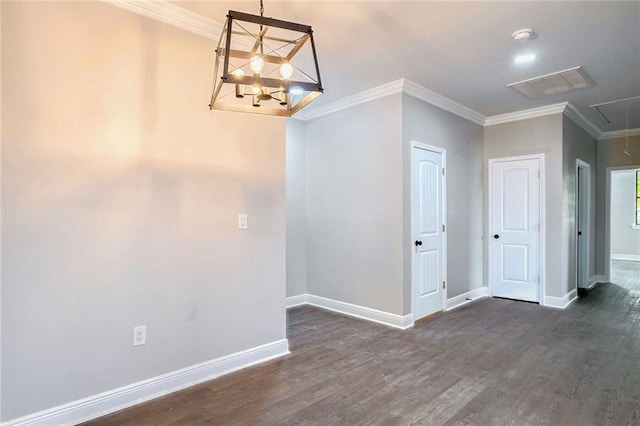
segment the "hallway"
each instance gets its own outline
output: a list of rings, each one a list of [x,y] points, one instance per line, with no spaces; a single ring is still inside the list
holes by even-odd
[[[611,282],[619,285],[631,291],[640,292],[640,261],[620,260],[611,260]]]

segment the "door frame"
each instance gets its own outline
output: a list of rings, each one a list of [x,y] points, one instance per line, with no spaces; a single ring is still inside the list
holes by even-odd
[[[608,167],[606,169],[606,177],[605,190],[606,194],[605,209],[605,219],[604,252],[605,261],[604,282],[610,283],[611,279],[611,228],[610,224],[611,216],[611,189],[612,179],[611,175],[613,171],[636,169],[640,169],[640,164],[636,165],[632,165]]]
[[[591,165],[577,157],[575,171],[575,196],[574,201],[575,209],[574,216],[575,230],[574,235],[575,245],[574,262],[575,260],[576,276],[575,288],[577,294],[579,287],[579,277],[578,246],[579,242],[578,233],[578,222],[580,207],[579,203],[583,203],[586,207],[583,220],[586,225],[582,236],[585,241],[585,247],[586,251],[585,258],[585,278],[586,280],[585,285],[589,286],[590,274],[590,257],[591,235],[591,214],[590,210],[591,202]],[[581,200],[579,192],[579,176],[578,171],[580,168],[585,175],[585,189],[583,190],[586,195],[585,200]]]
[[[443,244],[442,267],[443,279],[447,284],[447,244],[446,217],[447,210],[446,205],[447,196],[446,198],[446,181],[447,177],[446,166],[446,149],[412,140],[411,142],[410,177],[409,193],[410,203],[410,237],[409,242],[411,245],[411,308],[412,317],[415,311],[414,300],[415,284],[414,279],[415,252],[413,244],[414,232],[414,212],[413,183],[414,171],[413,162],[415,149],[420,149],[437,153],[442,155],[442,167],[445,171],[442,180],[442,208],[441,212],[443,225],[445,225],[445,230],[443,233]],[[442,311],[447,311],[447,292],[448,286],[446,283],[443,289]]]
[[[492,216],[491,202],[492,198],[492,167],[494,163],[523,160],[538,159],[540,167],[540,173],[539,216],[540,220],[539,227],[539,276],[540,278],[538,296],[538,303],[543,306],[546,293],[546,261],[545,257],[546,251],[545,237],[546,225],[546,197],[545,174],[545,155],[543,153],[518,156],[505,157],[489,159],[487,173],[488,178],[487,219],[487,232],[485,236],[487,243],[487,263],[489,296],[493,297],[493,286],[492,261],[493,251],[490,236],[491,232]]]

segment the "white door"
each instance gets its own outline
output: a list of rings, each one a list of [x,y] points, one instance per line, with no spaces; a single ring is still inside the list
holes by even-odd
[[[577,287],[588,287],[587,278],[588,256],[587,258],[588,248],[588,194],[589,166],[579,162],[576,168],[576,261]]]
[[[444,263],[445,259],[444,248],[444,221],[443,217],[444,207],[444,177],[443,172],[444,158],[444,152],[440,152],[414,147],[412,151],[413,165],[413,237],[412,246],[414,251],[413,262],[413,315],[415,320],[443,310]]]
[[[490,171],[490,215],[491,219],[490,228],[492,296],[502,297],[535,302],[540,301],[540,187],[540,158],[491,161]]]

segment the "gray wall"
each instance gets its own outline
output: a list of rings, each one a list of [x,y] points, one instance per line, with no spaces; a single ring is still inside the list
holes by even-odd
[[[611,219],[610,223],[611,243],[611,255],[625,255],[640,256],[640,228],[632,228],[631,224],[635,224],[636,216],[636,170],[613,171],[611,177],[612,181],[611,196]]]
[[[563,224],[562,231],[563,271],[564,289],[565,293],[575,288],[577,283],[576,270],[576,246],[575,242],[576,228],[575,218],[576,212],[575,198],[576,180],[576,160],[580,159],[590,165],[589,200],[589,224],[588,228],[590,237],[588,257],[587,280],[594,275],[595,267],[595,229],[596,219],[595,215],[596,199],[596,171],[597,167],[596,156],[597,147],[596,140],[569,118],[563,115],[563,153],[562,157],[563,173],[562,185],[563,195],[562,212]]]
[[[306,238],[307,292],[312,294],[401,315],[412,312],[411,300],[410,169],[412,140],[447,148],[448,188],[447,200],[448,252],[448,298],[483,286],[482,243],[482,127],[411,97],[398,94],[369,102],[307,122],[303,132],[297,122],[288,127],[287,161],[298,161],[298,168],[288,167],[288,181],[298,178],[303,163],[306,167],[306,196],[299,190],[292,189],[292,197],[288,199],[288,207],[299,206],[300,201],[306,198],[306,231],[293,224],[288,227],[288,240]],[[289,296],[301,293],[303,286],[297,284],[305,262],[288,248],[287,263]],[[289,208],[292,222],[301,223],[301,208]],[[305,146],[300,147],[299,138],[306,140]],[[288,182],[288,189],[300,183]],[[306,149],[306,161],[301,158]]]
[[[402,223],[403,217],[401,119],[402,96],[398,94],[368,102],[306,122],[307,176],[306,212],[307,218],[307,289],[311,294],[397,314],[403,314]]]
[[[450,298],[483,286],[483,190],[482,180],[483,172],[483,127],[412,97],[404,94],[403,99],[403,202],[405,206],[403,220],[404,274],[405,290],[404,294],[405,314],[411,313],[411,263],[412,237],[410,232],[411,216],[410,202],[411,164],[411,142],[415,141],[447,149],[447,216],[445,222],[447,226],[447,279],[448,283],[447,297]]]
[[[484,154],[485,166],[489,159],[544,153],[545,157],[546,201],[545,223],[546,243],[546,270],[545,277],[546,285],[545,296],[563,297],[566,293],[566,286],[563,281],[562,242],[563,229],[562,212],[563,189],[562,176],[562,145],[563,115],[559,113],[541,117],[485,127],[484,132]],[[488,169],[485,169],[485,214],[488,218]],[[485,220],[485,235],[489,235],[489,224]],[[485,254],[489,248],[485,239]]]
[[[285,338],[285,121],[277,118],[207,111],[213,60],[211,41],[100,2],[2,2],[2,10],[2,287],[2,410],[3,421],[192,365]],[[132,348],[132,327],[147,325],[147,345]],[[237,213],[249,214],[249,230],[237,231]]]
[[[606,206],[607,202],[606,191],[606,183],[607,168],[623,167],[630,168],[640,167],[640,136],[631,136],[629,139],[629,151],[631,155],[624,154],[626,147],[625,137],[607,140],[599,140],[597,143],[597,184],[596,195],[597,199],[596,212],[596,273],[600,275],[606,275],[608,271],[608,264],[609,260],[606,253],[606,247],[609,243],[609,237],[605,235],[606,229]]]
[[[304,122],[288,118],[286,126],[286,238],[286,265],[287,297],[294,296],[307,293],[306,209],[306,147],[305,134],[306,126]]]

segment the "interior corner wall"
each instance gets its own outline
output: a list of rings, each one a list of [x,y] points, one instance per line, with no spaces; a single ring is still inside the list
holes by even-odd
[[[211,41],[101,2],[2,2],[2,207],[2,422],[285,338],[285,120],[278,118],[207,110],[213,62]],[[132,328],[139,325],[147,326],[147,344],[133,348]],[[238,231],[237,213],[248,213],[248,230]]]
[[[403,216],[404,278],[404,298],[405,314],[412,312],[411,297],[412,290],[411,269],[412,244],[411,225],[411,145],[414,141],[446,149],[446,159],[447,191],[446,198],[447,216],[445,220],[447,232],[447,297],[452,298],[483,286],[483,224],[484,220],[483,201],[483,127],[408,95],[403,95],[403,202],[405,207]]]
[[[609,235],[606,235],[606,225],[607,183],[607,169],[614,168],[636,167],[640,166],[640,135],[628,137],[628,142],[630,155],[626,155],[623,151],[627,150],[625,137],[605,140],[599,140],[597,143],[597,183],[596,196],[597,200],[596,211],[596,274],[607,277],[609,259],[607,258],[606,247],[609,243]]]
[[[562,148],[563,114],[559,113],[541,117],[494,125],[485,127],[484,134],[485,194],[485,213],[488,218],[488,160],[492,159],[544,153],[545,157],[545,191],[546,195],[545,230],[546,240],[544,249],[545,255],[545,292],[543,296],[563,297],[566,293],[566,286],[562,278],[563,274],[562,253],[562,231],[563,227],[562,214],[563,187],[562,164]],[[490,235],[489,222],[485,221],[485,235]],[[485,239],[485,254],[488,250],[488,239]],[[485,258],[485,264],[489,260]]]
[[[596,205],[596,175],[597,163],[596,159],[597,145],[596,139],[590,135],[567,116],[563,116],[563,140],[562,159],[563,175],[562,230],[563,272],[564,294],[576,288],[577,283],[576,244],[575,238],[576,232],[576,207],[575,203],[576,189],[576,161],[579,159],[590,165],[589,200],[589,222],[588,226],[590,239],[589,243],[587,280],[595,274],[595,253],[596,219],[595,215]]]
[[[307,263],[306,240],[306,143],[305,136],[306,122],[294,119],[288,119],[286,126],[286,265],[287,297],[305,294],[307,293]]]
[[[399,315],[403,314],[402,282],[403,278],[402,261],[402,147],[401,143],[402,121],[402,94],[397,94],[360,104],[306,122],[307,189],[306,200],[307,232],[307,288],[311,294]]]

